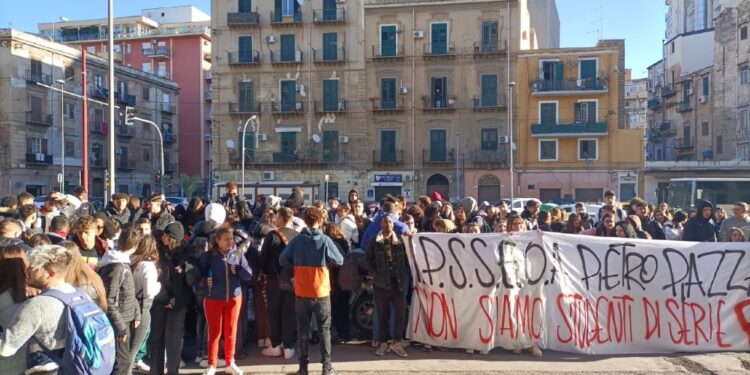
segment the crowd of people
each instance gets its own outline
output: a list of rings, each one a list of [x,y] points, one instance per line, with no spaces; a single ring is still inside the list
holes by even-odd
[[[156,374],[176,374],[190,357],[210,375],[222,367],[230,374],[244,373],[234,360],[246,358],[250,342],[259,346],[265,356],[299,361],[299,374],[307,374],[310,345],[319,344],[324,374],[334,374],[330,347],[369,336],[375,355],[408,356],[407,347],[420,347],[423,351],[448,350],[403,339],[411,296],[411,278],[404,241],[417,232],[462,233],[513,233],[534,230],[593,236],[692,241],[747,241],[750,231],[747,202],[734,203],[732,217],[704,200],[688,213],[635,198],[622,207],[613,191],[604,192],[603,206],[593,214],[580,202],[570,214],[557,206],[545,211],[538,200],[529,200],[519,215],[503,201],[492,204],[467,197],[453,204],[436,193],[408,202],[405,197],[386,195],[372,212],[354,189],[342,200],[335,197],[306,206],[302,189],[295,188],[287,199],[276,196],[256,196],[252,205],[240,197],[237,184],[228,182],[225,195],[213,203],[194,196],[186,207],[170,205],[159,193],[146,198],[115,193],[103,212],[97,212],[80,186],[70,194],[50,193],[40,208],[34,205],[35,196],[27,193],[3,197],[0,206],[0,373],[79,373],[84,367],[95,373],[129,374],[135,371]],[[352,332],[351,300],[355,291],[371,287],[374,304],[371,332]],[[539,346],[527,348],[534,357],[543,355]],[[194,348],[187,349],[185,337],[194,338]]]

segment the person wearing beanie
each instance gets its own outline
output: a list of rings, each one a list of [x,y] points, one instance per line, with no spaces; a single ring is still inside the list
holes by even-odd
[[[174,217],[165,210],[164,205],[164,199],[161,194],[155,193],[150,196],[147,200],[146,207],[139,209],[134,217],[137,218],[145,217],[152,223],[152,231],[158,231],[163,230],[168,224],[176,222],[175,221]]]

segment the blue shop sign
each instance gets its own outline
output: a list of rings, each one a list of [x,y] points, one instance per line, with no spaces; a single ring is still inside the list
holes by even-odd
[[[374,181],[377,182],[396,182],[398,183],[403,182],[402,179],[402,175],[398,174],[394,174],[396,175],[374,175]]]

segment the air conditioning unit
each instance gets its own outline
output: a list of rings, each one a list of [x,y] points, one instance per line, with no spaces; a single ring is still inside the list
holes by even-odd
[[[700,96],[698,99],[699,103],[705,103],[707,100],[708,99],[707,96]]]
[[[300,84],[297,84],[296,87],[296,91],[299,92],[303,90],[304,90],[304,85]]]
[[[302,109],[302,104],[301,102],[297,102],[295,107],[297,111],[301,111]]]
[[[262,176],[262,180],[265,181],[270,181],[275,180],[275,172],[273,171],[264,171]]]
[[[275,36],[273,35],[266,35],[265,38],[266,43],[275,43]]]
[[[509,143],[509,137],[506,135],[502,135],[504,136],[499,136],[498,141],[498,142],[502,144],[506,144]]]
[[[302,60],[302,52],[301,50],[297,50],[296,52],[295,50],[295,61],[297,62],[301,62]]]
[[[268,139],[268,134],[258,134],[258,141],[267,141]]]
[[[424,38],[424,31],[420,30],[416,30],[413,32],[413,36],[415,39],[419,39]]]
[[[338,104],[338,111],[341,112],[345,111],[345,103],[344,101],[340,101]]]
[[[404,86],[400,86],[402,87],[399,87],[399,93],[402,94],[407,94],[408,92],[408,88]]]
[[[345,144],[349,143],[349,137],[347,136],[339,136],[339,143],[341,144]]]

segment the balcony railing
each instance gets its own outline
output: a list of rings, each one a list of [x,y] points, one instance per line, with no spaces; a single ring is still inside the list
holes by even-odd
[[[683,112],[690,111],[693,109],[692,105],[692,101],[689,99],[685,100],[683,100],[679,105],[677,109],[677,112]]]
[[[663,100],[660,98],[656,98],[652,99],[649,99],[647,102],[647,108],[651,110],[654,110],[659,108],[663,106]]]
[[[213,90],[207,90],[204,94],[204,99],[207,100],[213,100]]]
[[[113,36],[115,39],[132,38],[139,38],[157,36],[196,34],[211,35],[211,30],[209,26],[197,25],[189,26],[163,27],[148,29],[142,29],[131,32],[115,31]],[[93,40],[106,40],[108,37],[108,33],[88,32],[86,33],[68,34],[56,37],[56,41],[61,42],[69,42]]]
[[[339,63],[344,62],[345,58],[345,51],[343,47],[338,48],[324,49],[312,49],[313,59],[314,63]]]
[[[51,165],[53,161],[53,157],[51,154],[39,153],[26,153],[26,164],[43,165]]]
[[[455,56],[456,53],[454,44],[444,44],[442,43],[437,45],[428,43],[424,45],[423,54],[424,58],[433,57],[438,57],[442,56],[449,57]]]
[[[295,11],[293,15],[286,16],[281,13],[275,13],[271,10],[270,15],[271,25],[286,24],[302,24],[302,12]]]
[[[228,26],[258,26],[260,23],[260,14],[257,12],[227,12],[227,22]]]
[[[673,123],[671,122],[670,122],[659,123],[658,128],[659,132],[663,134],[673,135],[676,134],[677,130]]]
[[[335,9],[321,9],[313,10],[313,23],[330,23],[345,22],[346,18],[346,12],[344,8],[339,8]]]
[[[100,135],[104,135],[108,134],[109,130],[109,126],[107,122],[101,122],[93,121],[90,126],[90,129],[92,133]]]
[[[661,91],[662,97],[666,98],[669,97],[676,95],[676,89],[674,84],[663,84],[662,87]]]
[[[560,124],[552,123],[532,124],[531,131],[533,137],[556,136],[562,137],[569,136],[600,136],[608,134],[607,124],[604,122],[593,122],[591,123],[574,123]]]
[[[52,76],[48,74],[28,71],[26,76],[26,80],[32,82],[36,82],[48,85],[52,85]]]
[[[274,114],[300,114],[305,112],[304,106],[304,102],[282,103],[284,102],[271,102],[271,112]]]
[[[342,100],[337,102],[331,103],[327,103],[324,101],[314,101],[314,111],[317,113],[343,113],[347,112],[347,108],[348,104],[346,100]]]
[[[115,92],[115,94],[116,102],[120,104],[126,104],[127,106],[134,107],[136,106],[137,99],[135,95],[122,94],[118,92]]]
[[[486,55],[503,54],[507,52],[507,45],[505,41],[498,41],[494,43],[487,42],[483,41],[474,41],[474,53],[475,57]]]
[[[404,150],[398,149],[391,151],[379,150],[375,149],[377,150],[373,150],[373,163],[378,164],[400,164],[404,163]]]
[[[274,163],[295,163],[299,161],[299,156],[296,154],[284,153],[280,152],[276,152],[272,154],[272,159]]]
[[[172,77],[171,73],[165,70],[158,70],[154,73],[151,73],[159,77],[167,79],[171,79]]]
[[[269,51],[270,61],[273,64],[297,64],[303,62],[303,53],[301,49],[295,47],[294,53],[284,53],[280,50],[273,50]]]
[[[404,58],[404,45],[390,46],[383,46],[381,49],[381,45],[372,45],[372,59],[387,59]]]
[[[95,99],[108,99],[108,88],[104,86],[95,84],[89,84],[88,87],[87,96],[88,96]]]
[[[455,110],[456,96],[442,97],[430,97],[426,96],[422,98],[423,106],[423,110],[427,112],[451,112]]]
[[[493,98],[486,98],[474,97],[472,100],[472,107],[475,112],[488,111],[486,112],[496,111],[506,107],[504,99],[501,95]]]
[[[148,57],[157,58],[170,58],[171,56],[171,50],[165,46],[160,46],[156,48],[146,48],[142,49],[144,55]]]
[[[372,100],[372,111],[376,113],[395,112],[401,112],[405,111],[405,107],[402,100],[396,99],[392,101],[386,101],[384,102],[379,99],[374,99],[376,100]]]
[[[508,160],[507,155],[507,151],[502,149],[498,150],[474,149],[471,154],[471,160],[476,164],[490,164],[507,165]]]
[[[129,138],[135,136],[135,130],[132,126],[122,125],[116,125],[116,133],[118,136],[127,137]]]
[[[124,157],[118,157],[116,160],[116,166],[118,169],[127,170],[133,170],[136,168],[136,164],[135,160],[130,160]]]
[[[176,142],[176,136],[173,134],[168,132],[164,132],[166,133],[163,133],[163,140],[165,144],[172,144]]]
[[[450,151],[450,152],[443,150],[440,151],[423,149],[422,155],[422,159],[423,163],[429,164],[442,163],[455,163],[456,159],[455,151]]]
[[[257,114],[261,113],[261,107],[260,103],[233,103],[229,102],[228,105],[228,109],[230,114],[242,115],[246,115]]]
[[[607,87],[604,81],[600,79],[580,79],[576,80],[532,80],[532,93],[550,92],[571,91],[575,92],[584,91],[606,91]]]
[[[233,65],[245,65],[260,64],[262,60],[260,51],[256,50],[250,51],[227,52],[228,58],[228,64]]]
[[[162,112],[172,114],[176,113],[176,106],[167,102],[162,102],[160,108]]]
[[[53,126],[53,114],[45,114],[40,112],[30,111],[26,111],[26,122],[30,124],[36,125],[47,126]]]

